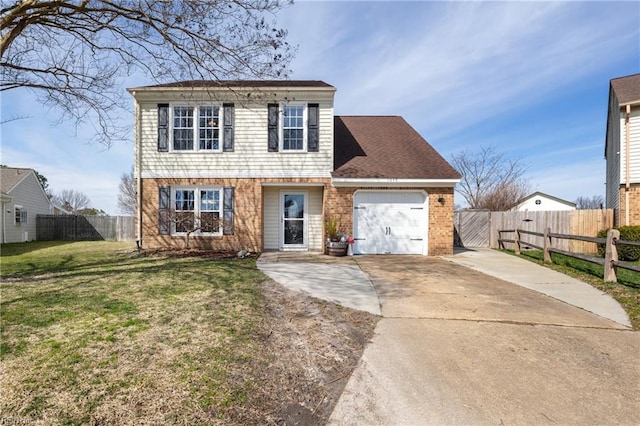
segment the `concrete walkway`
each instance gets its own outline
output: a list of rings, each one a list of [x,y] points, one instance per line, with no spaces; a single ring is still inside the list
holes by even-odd
[[[312,252],[268,252],[262,254],[258,261],[258,267],[273,279],[283,285],[294,290],[303,291],[315,297],[348,307],[376,314],[381,315],[379,298],[369,276],[363,273],[357,261],[366,257],[355,256],[335,258]],[[616,322],[626,327],[632,327],[627,314],[617,301],[607,294],[581,281],[526,260],[490,249],[479,248],[471,250],[459,250],[452,256],[445,256],[443,259],[549,296]]]
[[[528,288],[609,319],[631,328],[629,316],[614,298],[584,282],[518,257],[487,248],[475,248],[467,250],[459,250],[452,256],[443,257],[447,260],[500,279]]]
[[[352,257],[343,257],[339,258],[322,255],[318,253],[290,253],[268,252],[262,254],[258,260],[257,265],[260,270],[282,285],[294,290],[305,292],[314,297],[333,302],[343,306],[368,312],[377,315],[381,315],[379,299],[369,278],[357,265]]]
[[[473,425],[640,424],[640,366],[636,360],[640,349],[640,334],[629,329],[626,315],[622,316],[606,296],[585,293],[582,283],[569,280],[563,275],[546,275],[546,268],[503,253],[479,251],[460,253],[444,259],[419,256],[360,256],[337,259],[315,254],[265,254],[258,260],[258,267],[288,287],[305,291],[312,295],[375,313],[377,306],[382,315],[375,333],[337,403],[329,421],[331,425],[417,425],[446,424]],[[480,267],[493,275],[502,275],[502,279],[480,272]],[[333,279],[341,285],[332,286]],[[571,294],[572,288],[580,297]]]

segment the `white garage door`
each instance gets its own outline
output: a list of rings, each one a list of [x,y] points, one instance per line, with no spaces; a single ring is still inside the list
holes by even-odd
[[[359,254],[427,254],[427,234],[428,212],[427,195],[422,191],[359,191],[354,196],[354,253]]]

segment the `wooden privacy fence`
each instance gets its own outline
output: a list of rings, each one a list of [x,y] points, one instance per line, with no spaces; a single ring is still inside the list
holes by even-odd
[[[133,241],[135,238],[135,221],[133,216],[92,216],[70,215],[37,215],[36,220],[36,239],[43,241],[69,240],[74,241],[102,240]]]
[[[515,253],[519,255],[523,247],[531,247],[543,250],[544,256],[544,262],[552,263],[551,253],[556,253],[590,262],[604,267],[604,281],[609,282],[617,282],[617,269],[619,268],[640,272],[640,267],[626,262],[619,261],[616,247],[625,245],[640,247],[640,241],[630,241],[620,240],[620,234],[618,230],[612,229],[608,231],[606,238],[597,238],[578,235],[553,233],[548,227],[544,233],[529,231],[521,229],[509,230],[498,230],[500,237],[504,234],[513,234],[513,239],[499,237],[498,240],[501,248],[506,248],[505,243],[513,244]],[[563,241],[568,240],[594,244],[605,244],[605,258],[589,256],[584,254],[563,250],[553,246],[553,239]],[[535,237],[542,238],[543,242],[542,246],[523,239],[526,235],[527,240]]]
[[[613,209],[599,209],[597,210],[551,211],[523,212],[519,211],[507,212],[493,212],[474,210],[467,210],[456,212],[454,218],[456,245],[464,247],[484,247],[499,248],[499,230],[516,229],[532,232],[542,235],[548,227],[552,233],[582,235],[595,237],[600,230],[613,227]],[[562,240],[557,242],[558,248],[568,251],[595,254],[597,249],[593,244],[579,240]],[[532,243],[538,246],[543,246],[542,236],[533,235],[530,239]]]

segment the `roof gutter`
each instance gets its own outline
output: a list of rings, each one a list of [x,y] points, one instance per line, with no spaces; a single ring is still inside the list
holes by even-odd
[[[453,187],[460,182],[460,179],[434,179],[400,178],[332,178],[331,182],[334,187],[388,187],[392,188],[409,187],[414,188],[437,187]]]

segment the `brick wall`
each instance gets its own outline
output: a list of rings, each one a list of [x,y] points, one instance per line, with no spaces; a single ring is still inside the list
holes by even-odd
[[[453,188],[399,188],[378,187],[366,189],[377,190],[412,190],[421,189],[429,193],[429,210],[428,255],[434,256],[449,255],[453,253],[453,233],[454,199]],[[325,189],[325,217],[335,217],[340,222],[340,230],[349,234],[353,234],[353,195],[358,188],[353,187],[343,188],[337,188],[330,186]],[[443,200],[442,204],[438,200],[441,196]]]
[[[453,239],[454,199],[453,188],[425,188],[429,195],[429,255],[436,256],[453,254]],[[438,201],[441,197],[443,201]]]
[[[190,236],[190,246],[194,248],[225,251],[236,251],[242,249],[258,252],[263,250],[263,203],[262,184],[266,182],[273,183],[282,183],[284,187],[291,183],[321,182],[325,184],[323,199],[324,209],[323,214],[324,218],[335,217],[340,222],[340,231],[353,235],[353,194],[358,188],[338,188],[331,186],[329,179],[206,179],[187,178],[189,179],[143,179],[142,184],[143,199],[142,214],[142,247],[146,249],[159,248],[182,248],[184,243],[184,236],[160,235],[158,231],[158,189],[163,186],[217,186],[222,187],[231,186],[235,188],[234,223],[234,235],[214,236]],[[428,254],[433,256],[453,254],[453,188],[421,188],[429,194],[429,211]],[[381,187],[366,189],[393,190],[416,190],[416,188],[395,188]],[[443,202],[438,201],[441,197]]]
[[[629,221],[628,225],[640,225],[640,184],[632,184],[629,189]],[[626,220],[626,189],[623,185],[620,189],[620,208],[616,211],[617,219],[616,224],[619,226],[627,225]]]
[[[158,224],[159,188],[163,186],[199,186],[234,187],[234,234],[218,236],[190,236],[190,247],[207,250],[236,251],[243,249],[254,252],[263,251],[263,202],[262,183],[281,183],[285,186],[292,183],[321,182],[327,185],[330,179],[235,179],[165,178],[163,179],[142,179],[143,202],[142,211],[142,247],[146,249],[165,248],[182,248],[184,244],[184,236],[159,235]]]
[[[261,225],[262,199],[260,182],[252,179],[142,179],[143,202],[142,209],[142,247],[146,249],[161,248],[182,248],[184,243],[184,236],[159,235],[158,224],[159,188],[165,186],[186,186],[190,185],[227,187],[231,186],[235,188],[234,199],[234,235],[214,236],[190,236],[190,247],[200,249],[226,251],[236,251],[242,249],[253,251],[260,251],[262,242]]]

